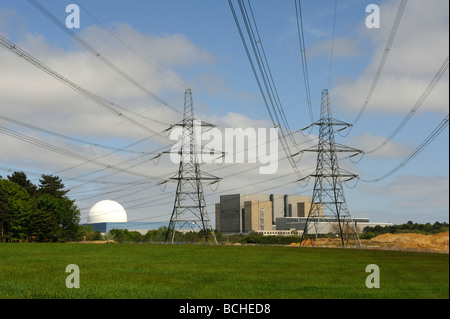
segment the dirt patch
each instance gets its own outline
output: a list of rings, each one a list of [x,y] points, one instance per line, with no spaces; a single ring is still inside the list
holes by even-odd
[[[377,236],[369,240],[361,240],[361,246],[374,249],[395,249],[409,251],[422,251],[448,253],[449,237],[449,231],[444,232],[432,235],[426,235],[414,233],[390,234],[390,233]],[[322,247],[335,247],[340,246],[340,241],[336,239],[318,238],[317,242],[317,246]],[[315,241],[313,240],[308,240],[303,246],[315,246]],[[299,246],[299,243],[292,243],[288,246]]]
[[[432,235],[427,235],[411,233],[397,234],[383,234],[369,240],[370,243],[374,245],[378,245],[382,247],[388,247],[407,248],[412,249],[421,248],[428,249],[445,252],[448,252],[449,235],[449,231],[445,232]]]

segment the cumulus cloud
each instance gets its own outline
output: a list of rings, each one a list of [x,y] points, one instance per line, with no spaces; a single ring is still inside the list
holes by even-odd
[[[426,88],[437,71],[448,55],[449,40],[448,25],[448,17],[449,3],[445,1],[408,1],[404,14],[384,68],[374,93],[369,103],[366,111],[384,114],[403,114],[411,108]],[[363,27],[359,32],[360,36],[369,39],[375,49],[369,64],[356,80],[343,80],[332,89],[332,93],[335,103],[343,110],[349,112],[359,112],[365,101],[385,47],[398,6],[398,1],[388,1],[379,7],[383,26],[379,29],[368,29]],[[449,97],[448,88],[448,72],[436,86],[420,110],[442,112],[448,110]]]
[[[18,36],[17,45],[55,71],[81,87],[107,100],[121,115],[114,114],[12,53],[0,47],[0,68],[2,72],[0,79],[0,105],[4,118],[0,119],[0,125],[17,131],[38,141],[42,141],[57,148],[65,149],[84,158],[95,159],[111,167],[104,167],[93,162],[87,163],[17,139],[0,133],[0,143],[2,150],[0,157],[3,166],[13,164],[26,170],[35,170],[41,172],[61,172],[65,178],[91,174],[89,178],[116,173],[118,169],[130,170],[141,176],[160,176],[164,172],[170,173],[172,166],[160,166],[156,171],[150,170],[147,164],[150,158],[124,152],[116,152],[91,145],[84,145],[45,134],[7,120],[6,118],[17,120],[37,127],[100,144],[113,145],[118,149],[130,145],[127,149],[148,152],[161,149],[170,145],[170,140],[162,134],[157,138],[151,138],[154,134],[124,120],[124,115],[156,132],[162,132],[171,124],[179,122],[183,114],[175,112],[130,83],[91,54],[76,44],[66,47],[54,46],[42,34],[26,32]],[[80,35],[109,60],[151,92],[178,110],[182,110],[185,82],[180,69],[215,64],[215,56],[205,49],[197,46],[185,36],[180,34],[164,34],[160,36],[142,34],[127,24],[116,24],[113,30],[117,36],[127,41],[142,57],[138,56],[104,31],[94,26],[83,28]],[[2,35],[8,35],[12,21],[20,20],[15,11],[0,9],[0,15],[9,21],[0,24]],[[131,174],[123,173],[120,179],[125,180]]]
[[[391,203],[397,207],[421,208],[425,207],[436,208],[448,208],[449,202],[449,178],[445,176],[426,176],[405,175],[396,177],[395,180],[388,184],[381,187],[368,185],[369,186],[361,186],[360,191],[367,194],[376,195],[391,196],[397,199]]]
[[[0,99],[7,115],[13,118],[30,119],[47,128],[61,130],[69,133],[82,135],[91,134],[93,128],[111,127],[121,119],[82,96],[54,78],[7,51],[2,49],[0,53],[2,76],[0,80]],[[205,50],[197,47],[183,35],[146,36],[126,25],[117,25],[117,35],[127,40],[138,51],[151,53],[146,58],[151,64],[140,59],[114,38],[105,36],[105,32],[95,27],[87,27],[83,29],[82,36],[87,42],[95,44],[96,49],[113,63],[156,96],[177,96],[184,91],[182,77],[175,71],[175,67],[191,67],[197,65],[214,63],[214,56]],[[81,48],[65,49],[51,46],[41,34],[27,34],[24,40],[17,45],[66,78],[78,85],[116,104],[131,110],[133,115],[146,113],[147,117],[151,117],[166,123],[177,122],[180,116],[126,80],[91,54]],[[114,136],[139,137],[133,127],[126,130],[120,127],[115,132],[109,131]],[[182,100],[178,99],[176,108],[182,109]]]
[[[0,52],[0,66],[4,75],[0,79],[0,102],[4,116],[60,133],[117,147],[129,145],[148,136],[148,132],[130,124],[121,117],[107,111],[52,77],[2,48]],[[169,103],[182,111],[184,94],[184,85],[213,95],[231,92],[223,80],[202,70],[188,82],[181,75],[180,69],[215,64],[215,58],[210,52],[193,44],[186,36],[179,34],[158,36],[141,34],[126,24],[119,24],[114,27],[115,33],[138,52],[146,52],[145,59],[152,63],[146,63],[100,29],[93,27],[82,28],[81,36],[107,58],[155,94],[168,98]],[[43,172],[60,173],[77,194],[92,194],[103,188],[91,182],[82,187],[84,179],[108,183],[126,182],[141,175],[142,179],[154,186],[174,175],[179,167],[165,155],[161,156],[158,166],[152,164],[151,157],[104,149],[91,145],[85,145],[46,135],[11,123],[2,118],[0,124],[15,129],[35,139],[107,165],[106,167],[94,162],[85,162],[0,134],[2,149],[0,160],[6,163],[26,164],[27,169]],[[80,86],[131,111],[125,114],[158,132],[168,128],[164,123],[171,124],[179,122],[183,114],[174,112],[129,83],[95,57],[76,45],[66,48],[52,46],[41,34],[26,34],[18,45],[54,70]],[[276,187],[278,191],[289,193],[297,191],[295,177],[283,149],[280,145],[276,150],[279,162],[275,174],[265,175],[259,173],[260,163],[203,164],[202,169],[220,177],[228,177],[221,182],[218,192],[249,191],[273,192]],[[264,118],[251,118],[242,114],[230,112],[222,116],[201,114],[202,104],[194,95],[196,106],[196,116],[210,123],[218,124],[218,128],[224,133],[224,128],[271,128],[273,123]],[[125,203],[139,202],[144,205],[126,205],[136,212],[145,211],[145,201],[152,196],[159,196],[157,188],[143,184],[136,192],[127,196]],[[175,141],[162,141],[151,139],[127,148],[145,152],[156,150],[155,155],[160,151],[168,151]],[[98,196],[76,196],[83,211],[94,203]],[[306,140],[299,133],[295,137],[300,144]],[[174,184],[169,182],[166,191],[172,194]],[[120,192],[116,192],[114,196],[125,196],[127,187]],[[168,203],[173,200],[172,196],[162,194]],[[205,182],[205,191],[209,194],[209,188]],[[152,118],[162,123],[153,122],[147,118]],[[161,206],[164,211],[171,210]],[[134,175],[124,171],[131,171]],[[116,173],[123,169],[121,174]]]
[[[358,47],[358,40],[340,37],[336,37],[334,40],[330,39],[323,41],[314,43],[308,50],[308,57],[314,58],[319,55],[329,55],[330,49],[333,45],[333,57],[352,57],[361,55],[362,51]]]
[[[350,143],[355,147],[362,150],[368,154],[372,158],[396,158],[403,157],[411,153],[414,148],[413,143],[406,143],[390,141],[386,142],[386,137],[382,136],[377,136],[369,134],[363,134],[358,136],[354,136],[350,138],[351,142]],[[384,146],[380,147],[384,142]],[[376,149],[375,153],[373,151]]]

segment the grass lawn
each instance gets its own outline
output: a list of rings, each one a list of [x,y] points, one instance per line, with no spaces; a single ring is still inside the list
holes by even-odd
[[[251,299],[348,298],[449,298],[449,256],[440,254],[387,251],[266,246],[217,246],[195,245],[119,244],[0,244],[0,298],[155,298],[233,299],[238,298]],[[65,281],[69,274],[64,271],[68,264],[77,264],[80,270],[80,288],[67,289]],[[368,275],[365,271],[367,264],[377,264],[380,270],[380,288],[368,289],[365,284]]]

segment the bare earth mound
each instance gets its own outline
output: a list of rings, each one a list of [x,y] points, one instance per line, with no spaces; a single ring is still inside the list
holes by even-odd
[[[361,244],[363,247],[375,249],[392,249],[424,251],[446,253],[448,253],[449,235],[449,231],[431,235],[426,235],[414,233],[386,234],[380,235],[369,240],[361,240]],[[322,247],[336,247],[340,245],[340,241],[336,239],[318,238],[317,242],[317,246]],[[314,240],[308,240],[304,246],[314,246],[315,242]],[[293,243],[288,246],[299,246],[299,243]]]
[[[410,249],[421,248],[439,251],[440,252],[448,252],[449,231],[445,232],[432,235],[427,235],[411,233],[397,234],[386,234],[380,235],[368,241],[370,245],[384,247],[408,248]]]

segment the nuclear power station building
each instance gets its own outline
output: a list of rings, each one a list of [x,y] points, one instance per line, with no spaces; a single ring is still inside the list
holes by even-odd
[[[236,234],[240,233],[245,234],[252,232],[261,233],[265,235],[290,235],[296,230],[298,235],[303,231],[311,206],[312,196],[268,194],[232,194],[220,196],[220,203],[215,204],[215,223],[216,229],[224,234]],[[316,210],[320,212],[318,218],[318,232],[325,234],[333,232],[333,224],[338,220],[333,216],[323,216],[323,206]],[[384,226],[393,225],[390,223],[371,223],[368,218],[352,218],[360,232],[366,226],[372,227],[377,225]]]
[[[215,229],[224,234],[247,234],[251,232],[256,232],[265,235],[291,235],[295,233],[299,235],[303,232],[311,206],[312,196],[268,194],[232,194],[220,196],[220,203],[215,203]],[[88,225],[92,226],[95,231],[106,233],[113,229],[126,229],[144,234],[151,229],[156,229],[162,226],[167,226],[167,223],[129,221],[125,210],[119,203],[109,200],[104,200],[93,205],[88,214]],[[338,223],[335,216],[323,216],[323,206],[315,210],[319,212],[317,226],[319,234],[334,233],[334,223]],[[367,226],[391,226],[391,223],[382,223],[370,222],[368,218],[353,218],[349,221],[355,222],[359,233]]]
[[[136,231],[144,235],[148,230],[155,229],[162,226],[165,226],[166,224],[151,222],[137,222],[129,221],[125,210],[123,206],[116,202],[111,200],[104,200],[93,205],[88,214],[87,225],[91,225],[94,231],[97,231],[101,233],[106,233],[113,229],[126,229],[132,231]]]
[[[269,194],[234,194],[230,195],[224,195],[220,196],[220,203],[216,205],[216,229],[224,233],[246,233],[257,230],[270,231],[275,230],[276,219],[284,217],[306,217],[309,211],[311,202],[311,197],[307,196],[281,195]]]

